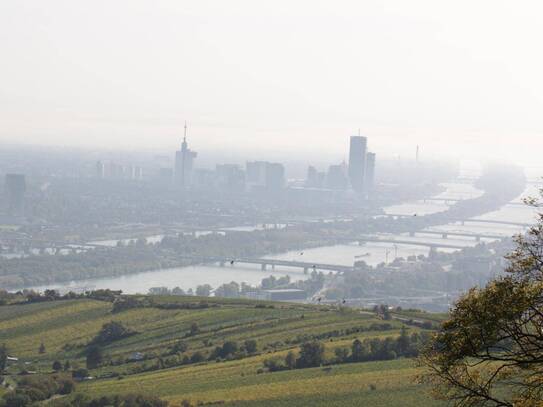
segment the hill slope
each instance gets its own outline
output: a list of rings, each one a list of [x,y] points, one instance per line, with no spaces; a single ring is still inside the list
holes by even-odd
[[[417,372],[413,360],[402,358],[391,360],[336,364],[336,349],[351,348],[354,339],[382,338],[398,338],[405,321],[395,320],[384,321],[375,314],[346,309],[295,304],[189,297],[126,297],[130,306],[118,308],[112,302],[86,298],[0,307],[0,343],[5,343],[11,356],[19,358],[19,362],[12,362],[6,371],[14,377],[22,370],[35,371],[39,374],[49,374],[54,361],[69,362],[71,371],[85,366],[86,353],[104,325],[112,321],[120,323],[131,334],[101,344],[102,361],[87,374],[94,379],[78,383],[77,391],[94,396],[123,393],[151,393],[177,405],[186,399],[193,403],[225,403],[229,405],[249,406],[312,405],[318,406],[377,405],[436,405],[412,379]],[[301,343],[317,340],[325,346],[325,367],[320,367],[269,372],[264,366],[267,359],[283,360],[290,350],[298,356]],[[223,355],[220,350],[225,343],[234,344],[235,350]],[[408,325],[408,335],[419,334],[425,330]],[[423,319],[425,314],[417,314],[417,320]],[[250,349],[250,342],[254,342],[255,349]]]

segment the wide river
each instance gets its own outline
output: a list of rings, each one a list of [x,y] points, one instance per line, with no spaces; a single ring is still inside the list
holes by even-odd
[[[64,284],[56,284],[31,288],[41,290],[52,287],[61,291],[106,288],[122,290],[126,293],[145,293],[152,287],[164,287],[173,288],[177,286],[186,290],[202,284],[209,284],[213,287],[232,281],[243,282],[253,285],[259,284],[262,279],[271,275],[278,276],[288,275],[294,280],[305,279],[306,275],[299,269],[277,267],[273,270],[262,271],[259,266],[237,265],[231,266],[205,265],[157,270],[118,277],[76,281]],[[460,247],[472,246],[478,244],[473,237],[461,237],[449,236],[446,240],[440,235],[389,235],[381,234],[381,238],[400,240],[403,243],[367,243],[361,246],[356,243],[322,247],[266,256],[268,258],[330,264],[352,265],[355,260],[362,260],[371,265],[393,260],[397,257],[406,257],[411,255],[428,254],[429,247],[413,245],[408,243],[444,243]],[[423,215],[446,210],[451,202],[446,200],[470,199],[482,195],[481,191],[466,183],[445,183],[446,190],[431,200],[410,202],[385,208],[386,213],[407,215],[412,214]],[[511,203],[494,212],[488,213],[476,219],[512,221],[523,223],[530,223],[535,221],[535,210],[519,204],[524,196],[536,196],[537,187],[530,185],[525,192]],[[523,231],[522,227],[499,224],[468,222],[463,225],[454,223],[432,228],[431,231],[454,232],[469,234],[476,233],[499,236],[509,236]],[[114,246],[117,241],[103,241],[94,243]],[[154,241],[160,240],[161,236],[152,236],[147,240]],[[438,249],[453,251],[457,249]],[[239,230],[251,230],[244,227]],[[489,238],[482,241],[495,240]]]

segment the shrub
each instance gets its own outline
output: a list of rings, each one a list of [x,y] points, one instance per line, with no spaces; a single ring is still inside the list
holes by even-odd
[[[98,344],[102,345],[110,343],[114,341],[122,339],[135,334],[135,332],[123,326],[121,322],[111,321],[103,325],[100,331],[97,335],[91,342],[93,344]]]

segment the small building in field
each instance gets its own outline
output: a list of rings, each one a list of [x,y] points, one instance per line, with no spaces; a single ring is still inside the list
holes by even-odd
[[[143,353],[139,352],[135,352],[131,354],[128,359],[130,360],[128,361],[139,361],[144,360],[145,356]]]

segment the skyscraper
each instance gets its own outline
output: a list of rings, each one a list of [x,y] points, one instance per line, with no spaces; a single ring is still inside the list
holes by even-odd
[[[375,184],[375,176],[376,158],[376,154],[368,151],[367,156],[366,162],[365,183],[366,194],[371,194]]]
[[[194,161],[197,155],[197,153],[189,149],[186,139],[187,127],[185,122],[184,130],[184,134],[183,141],[181,146],[181,150],[176,152],[175,160],[175,164],[174,177],[176,185],[182,188],[185,188],[191,185],[193,167]]]
[[[26,189],[25,175],[21,174],[6,174],[5,179],[5,188],[7,199],[8,210],[8,214],[12,216],[22,216],[24,213],[24,197]]]
[[[246,162],[246,174],[247,188],[250,190],[259,190],[276,191],[282,189],[285,183],[285,170],[283,165],[278,163],[273,163],[265,161]]]
[[[267,163],[266,168],[266,188],[270,191],[277,191],[283,188],[285,183],[285,170],[283,165],[279,163]]]
[[[349,167],[348,172],[351,185],[355,192],[359,193],[363,193],[364,189],[366,165],[367,143],[367,138],[360,136],[351,136],[350,140],[349,163]]]
[[[103,177],[104,179],[105,171],[105,165],[101,162],[103,161],[98,161],[97,160],[95,169],[96,171],[96,178],[102,179]]]
[[[326,186],[331,189],[338,190],[344,190],[348,188],[349,181],[347,175],[347,169],[345,163],[338,165],[333,165],[329,166],[328,172],[326,176]]]

